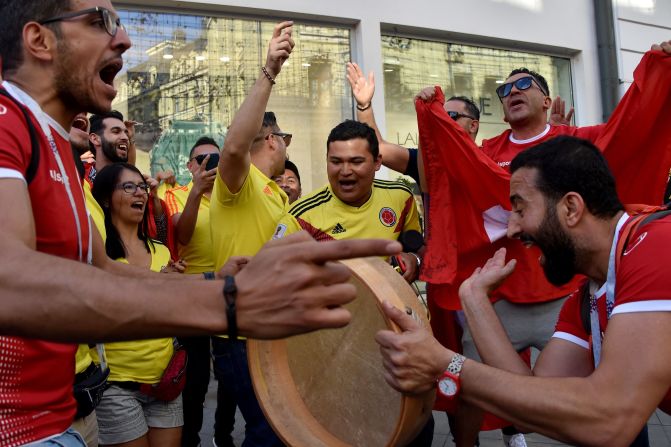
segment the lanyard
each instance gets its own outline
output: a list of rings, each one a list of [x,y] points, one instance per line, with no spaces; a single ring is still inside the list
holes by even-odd
[[[616,261],[618,242],[621,230],[623,226],[629,217],[625,212],[618,222],[615,231],[609,256],[608,270],[606,282],[599,290],[605,289],[606,309],[606,318],[610,319],[614,307],[615,297]],[[602,341],[597,298],[603,293],[594,292],[595,287],[595,283],[590,282],[590,324],[592,340],[592,348],[595,368],[599,365],[601,356],[602,346]]]
[[[2,86],[16,99],[26,106],[30,110],[37,120],[43,133],[47,138],[50,148],[58,166],[58,173],[61,176],[75,221],[77,234],[78,248],[78,257],[80,262],[84,262],[83,251],[83,235],[82,227],[77,207],[72,190],[70,180],[68,176],[59,152],[49,124],[49,118],[32,98],[16,86],[5,81]],[[88,247],[86,261],[88,264],[92,264],[92,237],[90,225],[90,220],[86,218],[88,233]],[[80,195],[83,197],[82,185],[78,182]]]

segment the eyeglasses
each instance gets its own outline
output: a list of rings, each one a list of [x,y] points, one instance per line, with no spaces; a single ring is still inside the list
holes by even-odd
[[[496,92],[500,100],[510,95],[513,86],[520,90],[520,91],[529,89],[534,82],[543,94],[547,96],[548,94],[542,86],[538,82],[533,76],[525,76],[514,81],[507,83],[503,84],[496,89]]]
[[[456,121],[460,118],[464,117],[465,118],[469,118],[473,120],[476,120],[476,118],[472,116],[458,112],[454,111],[447,111],[447,113],[452,120]]]
[[[292,140],[292,135],[291,133],[277,132],[270,132],[270,134],[265,138],[268,139],[270,135],[274,135],[280,137],[284,140],[285,144],[285,146],[289,146]]]
[[[119,189],[130,195],[135,194],[138,189],[141,189],[145,194],[149,194],[150,186],[146,183],[142,183],[136,184],[132,182],[125,182],[119,185],[116,185],[115,189]]]
[[[120,20],[117,14],[103,7],[95,7],[87,9],[73,12],[50,18],[39,22],[41,25],[70,19],[90,14],[98,14],[100,17],[107,33],[114,38],[119,28],[125,29]]]

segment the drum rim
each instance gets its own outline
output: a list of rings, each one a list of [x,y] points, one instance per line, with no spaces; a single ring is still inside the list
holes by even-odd
[[[247,345],[249,368],[257,398],[266,418],[280,438],[288,445],[302,445],[306,439],[310,439],[310,447],[315,446],[344,447],[349,445],[330,432],[312,415],[299,392],[289,368],[286,339],[267,341],[249,339]],[[419,302],[413,302],[408,306],[400,295],[399,288],[410,287],[390,266],[379,258],[358,258],[340,262],[348,267],[354,276],[373,293],[377,300],[376,304],[387,327],[397,333],[402,331],[382,311],[382,302],[373,289],[372,283],[378,280],[377,287],[381,284],[386,301],[407,311],[411,310],[415,317],[430,330],[428,319],[424,315]],[[400,406],[395,429],[386,445],[390,446],[403,445],[412,440],[423,426],[431,413],[435,396],[435,389],[418,396],[401,395]],[[281,372],[282,381],[285,386],[284,407],[293,409],[293,418],[279,409],[270,394],[270,386],[265,366],[270,358],[274,359],[273,364],[276,369]],[[283,423],[288,420],[294,420],[301,423],[286,428]],[[421,421],[409,417],[414,414],[420,415]],[[387,267],[394,275],[383,272]],[[396,392],[390,387],[390,392]]]

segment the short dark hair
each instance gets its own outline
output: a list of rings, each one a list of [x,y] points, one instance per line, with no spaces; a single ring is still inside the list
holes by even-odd
[[[133,165],[126,163],[114,163],[107,166],[97,173],[92,189],[92,194],[103,210],[105,227],[107,236],[105,243],[106,254],[112,259],[125,258],[127,255],[126,248],[117,229],[114,225],[112,221],[111,199],[122,172],[125,170],[129,170],[138,174],[143,179],[142,173]],[[142,223],[138,225],[137,234],[138,238],[143,241],[148,252],[151,253],[150,245],[153,249],[153,243],[149,237],[149,226],[148,222],[149,216],[148,212],[149,208],[149,203],[145,208]]]
[[[467,97],[463,96],[452,96],[445,102],[454,100],[463,102],[469,114],[477,120],[481,119],[480,118],[480,111],[479,109],[473,100]]]
[[[198,139],[193,146],[190,151],[189,155],[189,159],[193,158],[193,153],[197,147],[204,145],[212,145],[220,149],[218,145],[214,139],[208,136],[203,136]]]
[[[27,23],[34,21],[39,22],[65,13],[71,10],[70,0],[1,0],[0,5],[0,30],[0,53],[2,61],[2,73],[4,78],[6,72],[16,70],[23,62],[23,29]],[[48,25],[60,38],[60,23],[56,22]]]
[[[260,144],[267,136],[267,132],[266,129],[278,127],[276,115],[270,111],[265,111],[263,118],[262,125],[252,143],[252,151],[258,150],[261,147]]]
[[[331,142],[338,141],[346,141],[358,138],[361,138],[367,140],[369,144],[369,150],[373,156],[374,161],[379,157],[379,142],[374,130],[371,127],[364,123],[352,120],[346,120],[332,129],[327,140],[327,151]]]
[[[545,78],[540,74],[534,71],[530,70],[525,67],[521,67],[511,71],[507,78],[509,78],[515,75],[520,73],[527,74],[533,77],[539,84],[542,88],[543,92],[546,96],[550,96],[550,92],[548,84]]]
[[[625,208],[617,196],[615,180],[601,151],[589,141],[569,136],[560,136],[521,152],[512,161],[510,167],[511,174],[522,168],[533,168],[537,169],[536,186],[546,198],[555,203],[569,192],[577,192],[582,198],[591,214],[601,218],[609,218]]]
[[[116,110],[112,110],[101,114],[96,114],[92,115],[89,119],[90,125],[90,133],[94,133],[98,135],[101,135],[105,128],[104,124],[104,120],[108,118],[113,118],[118,119],[123,122],[124,121],[124,117],[122,113]]]
[[[297,166],[292,162],[289,160],[285,160],[285,170],[291,170],[295,175],[297,179],[299,184],[301,183],[300,176]]]
[[[266,111],[268,112],[264,112],[264,114],[262,126],[264,128],[273,127],[277,126],[277,119],[275,114],[271,111]]]

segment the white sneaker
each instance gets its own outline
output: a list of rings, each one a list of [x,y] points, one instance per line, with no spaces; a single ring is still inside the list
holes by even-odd
[[[508,435],[503,435],[503,442],[505,447],[527,447],[526,441],[524,436],[521,432],[510,436]]]

